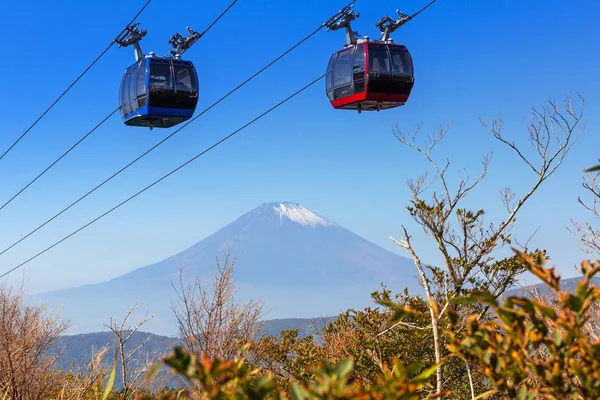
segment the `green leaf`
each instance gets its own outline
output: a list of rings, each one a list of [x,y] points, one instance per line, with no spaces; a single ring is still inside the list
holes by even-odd
[[[479,291],[471,293],[470,295],[455,298],[450,300],[451,303],[465,303],[469,304],[482,302],[482,303],[496,307],[498,306],[497,300],[491,293],[484,291]]]
[[[495,389],[494,390],[490,390],[483,393],[482,393],[474,398],[472,399],[475,400],[479,400],[487,398],[495,394],[499,393],[499,391]]]
[[[348,375],[351,371],[353,367],[353,360],[352,358],[348,358],[346,359],[341,361],[335,366],[334,371],[334,372],[337,376],[342,378]]]
[[[401,304],[392,301],[386,300],[379,300],[375,302],[382,305],[395,311],[394,315],[392,317],[391,322],[395,322],[407,316],[414,315],[415,311]]]
[[[600,165],[596,165],[598,166],[595,166],[585,170],[585,172],[593,172],[600,171]]]
[[[293,400],[303,400],[307,398],[307,394],[305,390],[299,385],[296,383],[292,383],[291,382],[290,387],[291,396]]]
[[[154,379],[157,374],[159,373],[162,368],[162,364],[161,363],[157,363],[152,366],[147,375],[147,379],[150,380]]]
[[[390,300],[376,300],[375,303],[383,306],[388,308],[395,309],[400,307],[402,306],[398,303],[394,302]]]
[[[587,293],[588,289],[587,285],[580,283],[579,283],[576,288],[576,296],[580,298],[585,298]]]
[[[116,375],[117,363],[117,353],[115,350],[114,360],[114,364],[106,387],[103,394],[102,400],[106,400],[108,397],[114,385]]]
[[[521,386],[521,387],[519,390],[517,397],[520,400],[529,400],[535,398],[534,394],[528,394],[526,386]]]
[[[567,301],[568,305],[572,311],[578,312],[580,311],[583,304],[582,300],[579,298],[574,296],[570,296]]]
[[[556,329],[553,333],[554,339],[554,344],[558,347],[562,345],[563,341],[563,337],[561,333],[557,330]]]
[[[534,302],[532,304],[535,310],[542,315],[547,318],[554,319],[556,318],[556,311],[552,308],[540,303]]]
[[[486,291],[483,291],[479,292],[475,292],[470,295],[484,303],[492,306],[497,307],[498,305],[496,298],[490,293]]]
[[[439,363],[425,370],[414,378],[411,380],[414,382],[427,382],[435,373],[439,367],[441,367],[442,363]]]

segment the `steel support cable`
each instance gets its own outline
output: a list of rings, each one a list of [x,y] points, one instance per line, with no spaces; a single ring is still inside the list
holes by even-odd
[[[120,107],[113,111],[106,117],[97,125],[93,129],[87,133],[65,152],[57,159],[44,170],[25,186],[7,201],[2,205],[0,206],[0,210],[2,210],[28,188],[36,181],[61,160],[69,153],[73,150],[118,111]],[[201,37],[207,33],[235,4],[239,0],[234,0],[202,33]],[[133,20],[134,20],[142,13],[140,11]]]
[[[417,12],[410,16],[409,20],[412,20],[414,18],[429,7],[438,0],[433,0]]]
[[[24,136],[28,134],[33,127],[58,103],[85,74],[102,58],[115,43],[115,39],[113,39],[109,46],[103,51],[99,55],[67,88],[35,121],[32,125],[29,126],[9,148],[0,156],[0,160],[6,156],[21,140]],[[134,22],[150,3],[153,0],[148,0],[144,5],[138,12],[131,21],[128,25]]]
[[[100,188],[158,147],[164,143],[205,113],[217,105],[267,69],[293,50],[313,36],[325,26],[321,26],[292,47],[264,67],[260,70],[200,113],[196,116],[188,121],[182,126],[160,141],[152,147],[125,166],[101,183],[96,186],[85,194],[33,230],[23,237],[0,252],[0,256],[4,254],[29,237],[54,220],[87,197]]]
[[[224,15],[236,4],[238,0],[234,0],[215,20],[201,33],[201,37],[205,35]]]
[[[35,182],[74,149],[102,125],[116,113],[121,107],[118,107],[113,111],[91,130],[88,132],[66,151],[58,158],[26,185],[1,206],[0,205],[0,210],[2,210]]]
[[[257,121],[287,102],[325,77],[324,74],[291,95],[233,132],[201,152],[195,156],[163,176],[144,188],[128,198],[102,214],[71,233],[25,261],[6,272],[0,275],[0,279],[4,277],[30,262],[78,233],[119,208],[162,181],[199,158]]]
[[[127,165],[91,190],[48,220],[20,239],[2,251],[0,252],[0,256],[4,254],[48,224],[91,194],[135,163],[148,154],[198,118],[232,94],[287,54],[317,33],[326,25],[322,24],[320,27],[299,42],[274,60],[227,94],[175,131]],[[437,0],[434,0],[422,9],[424,9],[428,7]],[[422,10],[413,15],[413,17],[422,11]],[[350,4],[354,3],[357,0],[353,0]]]

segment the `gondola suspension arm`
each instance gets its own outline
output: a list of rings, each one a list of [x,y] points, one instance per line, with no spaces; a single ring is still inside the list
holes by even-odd
[[[135,27],[141,23],[137,22],[124,28],[122,32],[118,35],[115,41],[120,47],[125,47],[133,45],[135,54],[136,62],[144,58],[144,54],[138,42],[147,34],[147,30],[140,30]]]
[[[383,17],[375,26],[380,30],[382,34],[381,41],[386,42],[391,42],[390,35],[406,23],[414,18],[438,0],[433,0],[420,10],[412,15],[406,14],[399,10],[396,10],[399,18],[394,21],[391,17],[387,16]]]
[[[194,30],[187,26],[186,28],[190,34],[185,39],[180,33],[175,33],[171,38],[168,43],[172,45],[175,50],[170,50],[170,54],[179,59],[184,52],[186,51],[202,37],[202,34]]]
[[[375,26],[382,32],[381,41],[386,42],[392,41],[390,37],[393,32],[399,28],[411,18],[410,16],[404,13],[399,10],[395,10],[398,14],[398,19],[394,21],[391,17],[387,16],[383,17]]]
[[[360,17],[360,14],[351,10],[354,6],[354,1],[342,9],[335,15],[329,20],[322,25],[325,26],[329,29],[326,31],[333,31],[344,28],[346,32],[346,46],[349,46],[357,44],[357,40],[359,35],[357,31],[353,31],[351,27],[350,23]]]

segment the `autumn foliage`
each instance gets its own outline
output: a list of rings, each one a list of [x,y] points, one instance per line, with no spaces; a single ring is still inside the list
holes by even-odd
[[[113,357],[105,348],[94,354],[85,372],[57,371],[47,349],[67,327],[54,315],[46,315],[44,308],[24,304],[22,293],[0,288],[0,397],[21,400],[54,399],[108,400],[243,399],[287,400],[346,399],[520,399],[600,399],[600,290],[593,281],[600,272],[600,262],[593,259],[581,263],[582,278],[572,291],[563,290],[555,268],[547,267],[546,251],[528,249],[526,244],[517,250],[511,230],[522,207],[562,163],[583,128],[582,116],[568,99],[561,108],[552,101],[540,111],[534,109],[528,137],[539,159],[531,160],[504,134],[502,119],[485,126],[495,139],[512,150],[533,174],[533,184],[519,197],[507,187],[500,198],[507,212],[497,222],[486,220],[485,210],[464,208],[465,199],[486,175],[490,158],[483,158],[483,170],[475,180],[461,179],[453,190],[448,174],[449,161],[437,163],[432,152],[448,131],[441,128],[424,146],[417,144],[417,132],[394,131],[401,143],[422,154],[435,173],[432,181],[425,175],[410,182],[411,201],[406,210],[442,254],[441,266],[426,265],[414,247],[408,229],[402,227],[402,238],[392,240],[412,256],[425,296],[391,292],[385,287],[372,293],[374,305],[361,310],[349,309],[310,336],[301,336],[299,330],[284,330],[278,335],[257,337],[261,306],[253,302],[242,304],[235,302],[234,266],[236,258],[226,253],[209,290],[199,279],[186,286],[182,275],[177,290],[179,303],[173,306],[182,345],[176,347],[151,367],[127,372],[131,354],[124,350],[129,335],[123,325],[110,324],[121,345]],[[574,224],[574,234],[591,257],[598,256],[600,232],[594,225],[600,214],[599,167],[590,168],[584,185],[593,200],[580,202],[596,220]],[[541,280],[543,294],[505,294],[525,270]],[[181,384],[168,386],[159,384],[166,374]],[[510,257],[498,256],[500,249],[512,246]],[[118,364],[123,389],[116,390]]]

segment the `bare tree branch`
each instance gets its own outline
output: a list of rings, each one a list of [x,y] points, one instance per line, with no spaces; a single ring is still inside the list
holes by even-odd
[[[422,285],[425,291],[430,307],[431,321],[431,325],[434,341],[434,350],[437,365],[441,362],[441,350],[440,343],[439,320],[435,308],[435,301],[431,294],[430,283],[426,275],[420,259],[415,252],[411,245],[410,238],[406,229],[403,225],[404,238],[401,242],[391,237],[390,238],[393,242],[409,251],[418,270]],[[436,375],[436,382],[437,392],[441,394],[442,388],[442,369],[438,368]]]
[[[120,325],[112,317],[110,325],[106,325],[114,334],[117,340],[118,350],[121,362],[121,379],[122,383],[123,399],[127,400],[128,396],[134,394],[134,388],[139,385],[137,381],[145,370],[145,366],[140,369],[133,369],[131,361],[135,354],[145,346],[151,338],[147,337],[140,342],[142,343],[128,353],[126,350],[126,345],[135,333],[146,323],[154,317],[147,314],[144,318],[132,327],[131,326],[125,327],[129,322],[129,320],[134,312],[141,307],[141,304],[137,304],[128,309]]]
[[[438,164],[431,153],[448,133],[448,129],[439,128],[437,132],[427,138],[425,148],[416,143],[421,124],[411,133],[400,130],[396,124],[393,130],[395,135],[401,143],[416,151],[424,157],[432,168],[434,175],[428,183],[426,174],[408,183],[411,194],[410,204],[407,208],[410,214],[428,236],[434,240],[445,264],[440,267],[426,266],[432,273],[429,279],[425,273],[425,269],[410,243],[410,236],[403,225],[404,239],[392,241],[408,251],[416,266],[429,306],[436,362],[440,361],[441,345],[437,331],[441,320],[450,306],[452,299],[474,290],[487,290],[499,297],[521,271],[523,266],[512,259],[497,259],[497,251],[512,242],[510,232],[520,210],[546,180],[559,168],[584,129],[582,100],[581,111],[576,111],[569,97],[560,108],[552,99],[539,110],[532,106],[532,117],[527,127],[533,157],[504,135],[504,120],[500,117],[487,124],[484,119],[480,119],[483,126],[493,137],[513,151],[529,170],[534,172],[535,178],[524,195],[519,197],[508,187],[501,192],[501,201],[508,214],[497,223],[484,223],[485,210],[469,210],[458,207],[464,200],[486,177],[491,158],[491,152],[483,156],[481,173],[472,181],[467,171],[452,190],[447,174],[450,163],[447,157]],[[580,237],[585,237],[588,244],[597,244],[597,232],[580,225],[578,232]],[[442,368],[437,371],[437,394],[441,393],[443,383]],[[445,298],[442,310],[434,300]],[[428,200],[423,197],[428,190],[432,192]],[[451,214],[456,214],[456,221],[450,221]],[[597,210],[595,203],[587,209]]]
[[[177,305],[172,303],[172,308],[178,324],[180,340],[187,346],[189,351],[197,355],[204,354],[212,358],[231,360],[238,354],[241,347],[248,343],[252,342],[260,330],[259,320],[261,316],[262,306],[256,301],[241,303],[235,302],[234,266],[237,261],[237,257],[231,258],[231,252],[228,248],[224,253],[222,262],[217,258],[217,270],[212,281],[212,292],[207,291],[198,276],[191,285],[184,285],[183,271],[180,271],[180,277],[179,288],[175,288],[179,300]]]
[[[68,323],[60,321],[56,312],[48,314],[45,306],[35,306],[26,304],[23,286],[16,290],[5,286],[0,286],[0,392],[5,398],[16,399],[31,399],[46,398],[53,395],[51,391],[54,383],[51,377],[52,368],[58,356],[50,356],[48,350],[57,343],[58,338],[68,327]]]
[[[575,221],[571,219],[573,229],[566,228],[572,235],[579,239],[580,245],[580,249],[590,257],[597,259],[600,255],[600,229],[595,227],[593,223],[588,221],[581,223]],[[591,202],[586,202],[579,196],[578,201],[581,206],[590,213],[597,222],[600,218],[600,172],[592,173],[588,172],[583,178],[582,187],[591,194]]]

